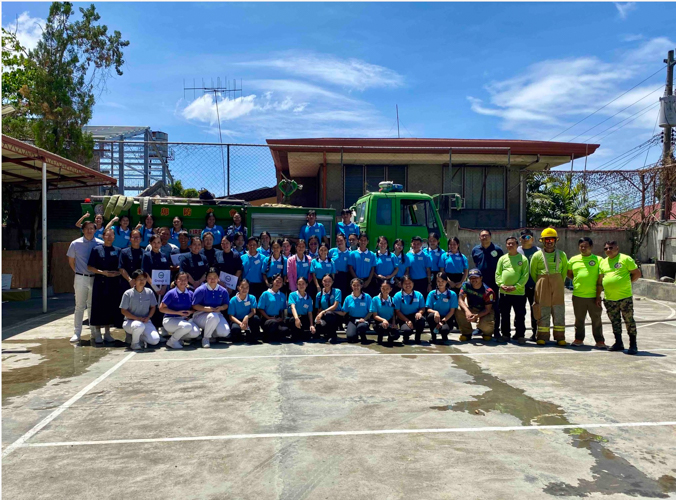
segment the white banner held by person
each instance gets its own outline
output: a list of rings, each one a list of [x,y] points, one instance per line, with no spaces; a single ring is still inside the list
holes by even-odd
[[[172,264],[177,267],[180,266],[180,260],[181,254],[171,254],[171,256]]]
[[[170,283],[171,272],[168,270],[152,270],[152,284],[156,286],[169,285]]]
[[[233,275],[223,272],[221,272],[219,278],[221,282],[225,283],[226,288],[228,288],[232,290],[235,290],[237,285],[238,280],[237,276]]]

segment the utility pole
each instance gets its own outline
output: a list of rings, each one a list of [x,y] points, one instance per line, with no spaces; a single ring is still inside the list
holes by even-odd
[[[665,172],[663,175],[663,181],[662,186],[663,188],[661,208],[661,220],[670,220],[671,216],[671,183],[672,181],[670,173]],[[674,50],[670,50],[667,57],[664,61],[667,65],[667,75],[665,92],[665,96],[672,96],[673,92],[674,60]],[[666,165],[671,160],[672,150],[672,126],[667,126],[663,128],[663,164]]]

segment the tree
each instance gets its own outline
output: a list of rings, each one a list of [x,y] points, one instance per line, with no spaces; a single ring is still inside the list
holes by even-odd
[[[566,227],[572,225],[578,228],[593,226],[598,216],[597,203],[593,201],[588,201],[585,184],[578,182],[573,183],[571,179],[547,175],[543,176],[534,176],[529,179],[527,185],[527,220],[529,226],[543,226]]]
[[[20,139],[29,138],[34,140],[37,146],[84,164],[92,158],[94,145],[92,135],[83,133],[83,128],[91,118],[96,92],[104,91],[107,80],[114,70],[117,75],[122,75],[123,49],[129,45],[128,41],[122,39],[119,30],[109,34],[107,26],[99,24],[100,16],[93,5],[87,8],[79,8],[80,20],[72,19],[75,13],[71,2],[53,2],[41,38],[34,49],[28,50],[22,46],[15,34],[2,29],[3,54],[2,95],[3,105],[10,104],[16,108],[17,112],[2,119],[3,131]]]
[[[193,188],[186,188],[188,189],[183,188],[181,180],[175,180],[172,186],[172,190],[171,195],[175,197],[184,198],[198,198],[199,194],[197,190]]]

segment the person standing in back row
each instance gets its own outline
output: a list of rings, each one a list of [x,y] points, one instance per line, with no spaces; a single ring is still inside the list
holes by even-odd
[[[494,291],[494,301],[492,308],[495,316],[494,335],[498,339],[500,336],[500,328],[499,313],[500,309],[498,289],[495,279],[495,275],[497,267],[497,262],[504,253],[502,249],[491,242],[492,236],[491,230],[486,229],[482,229],[479,234],[480,244],[474,247],[471,254],[476,268],[481,271],[483,282],[489,288]]]
[[[568,267],[568,262],[566,254],[556,248],[558,237],[556,230],[552,228],[547,228],[542,231],[540,239],[543,243],[544,248],[535,254],[531,260],[531,275],[536,282],[535,299],[534,305],[535,315],[538,320],[537,344],[544,345],[550,339],[550,323],[553,316],[553,337],[559,346],[566,346],[565,335],[565,318],[564,283]]]
[[[311,236],[317,236],[320,242],[329,243],[326,234],[324,224],[317,222],[316,210],[309,210],[307,213],[307,224],[300,229],[299,239],[305,240],[306,244]]]
[[[621,321],[624,320],[631,345],[625,354],[637,355],[637,332],[633,309],[633,298],[632,283],[638,280],[641,276],[641,272],[637,267],[635,262],[630,256],[620,253],[617,241],[607,241],[603,247],[607,257],[600,262],[597,292],[597,306],[601,304],[601,285],[605,296],[603,302],[612,325],[613,333],[615,337],[615,343],[609,350],[614,351],[620,351],[624,350]]]
[[[588,313],[592,324],[592,332],[597,348],[607,349],[603,335],[602,320],[602,307],[596,300],[600,258],[592,253],[593,241],[588,236],[579,239],[578,247],[581,253],[569,259],[567,275],[573,282],[573,292],[572,301],[575,318],[575,339],[571,345],[576,346],[583,346],[585,337],[585,321]]]
[[[499,258],[496,271],[496,282],[500,296],[501,305],[500,312],[500,331],[502,335],[496,340],[507,342],[510,338],[511,323],[510,318],[510,310],[514,309],[515,319],[515,331],[514,340],[521,345],[525,344],[525,324],[526,308],[525,285],[530,277],[528,261],[524,255],[517,252],[517,237],[511,236],[506,239],[506,246],[508,253]]]
[[[530,229],[525,229],[521,231],[521,245],[516,250],[527,258],[530,266],[531,257],[540,249],[534,245],[534,235]],[[529,305],[530,311],[532,335],[529,340],[536,341],[537,326],[537,322],[535,318],[533,306],[535,291],[535,282],[530,275],[525,287],[525,295]]]
[[[350,234],[359,235],[360,231],[359,227],[355,223],[351,222],[352,212],[349,208],[344,208],[341,212],[341,216],[342,222],[338,222],[336,226],[336,236],[342,234],[345,238],[347,242]]]

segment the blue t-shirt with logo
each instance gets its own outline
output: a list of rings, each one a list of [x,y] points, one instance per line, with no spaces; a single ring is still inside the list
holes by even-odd
[[[253,283],[263,283],[263,263],[264,257],[259,253],[257,253],[252,257],[248,252],[241,256],[243,273],[242,272],[242,277]]]
[[[389,252],[385,254],[381,254],[379,250],[376,254],[376,274],[384,276],[388,276],[393,273],[394,269],[397,268],[396,259],[393,254]]]
[[[411,251],[406,255],[409,265],[409,274],[412,279],[416,280],[424,278],[427,278],[427,269],[431,267],[430,257],[422,250],[418,254]]]
[[[306,292],[304,297],[301,297],[298,291],[294,291],[289,295],[288,304],[288,309],[287,311],[289,315],[292,315],[291,305],[294,305],[298,316],[303,316],[313,311],[313,305],[312,298]]]
[[[348,270],[349,259],[351,251],[347,248],[343,253],[337,248],[332,248],[329,252],[329,256],[334,264],[335,272],[347,272]]]
[[[348,295],[344,300],[342,308],[347,313],[349,317],[360,318],[364,318],[370,311],[372,298],[367,294],[362,292],[360,296],[356,297],[352,294]]]
[[[241,300],[237,294],[229,300],[229,308],[228,310],[229,314],[241,321],[247,316],[249,315],[252,310],[257,308],[257,303],[256,299],[253,295],[249,294],[245,299]]]
[[[299,239],[302,239],[307,243],[311,236],[317,236],[320,242],[322,241],[322,238],[326,236],[326,232],[323,223],[316,222],[312,227],[307,224],[300,229]]]
[[[205,233],[209,232],[213,234],[214,240],[214,246],[219,246],[223,237],[224,237],[226,233],[224,229],[221,226],[215,225],[211,228],[207,227],[202,231],[201,235],[201,239],[205,238],[204,237]]]
[[[332,306],[335,302],[339,302],[336,311],[341,311],[342,293],[340,289],[332,288],[330,293],[326,294],[323,290],[317,293],[315,301],[315,308],[325,310]]]
[[[273,293],[270,289],[262,293],[258,304],[258,308],[263,310],[267,315],[272,317],[281,315],[287,305],[286,296],[280,291]]]
[[[443,317],[447,315],[451,309],[458,309],[458,298],[455,292],[451,290],[446,290],[443,294],[437,290],[433,290],[428,294],[425,306],[436,311]]]
[[[352,251],[350,255],[350,264],[353,268],[357,277],[361,279],[366,279],[369,277],[372,268],[376,267],[376,257],[374,253],[367,249],[364,253],[359,250]]]
[[[395,308],[393,300],[390,296],[384,301],[379,293],[377,296],[373,297],[371,302],[370,311],[376,315],[388,321],[393,320]]]
[[[328,259],[325,261],[321,261],[317,259],[313,259],[311,263],[311,273],[315,274],[316,279],[321,282],[322,278],[327,274],[335,274],[335,269],[334,265],[332,261]]]
[[[459,252],[456,253],[446,252],[441,256],[440,267],[448,274],[460,274],[464,273],[464,270],[468,269],[468,261],[466,256]]]
[[[396,293],[393,300],[395,309],[401,311],[405,316],[417,312],[425,306],[425,302],[423,296],[420,292],[414,290],[410,295],[406,294],[402,291]]]

